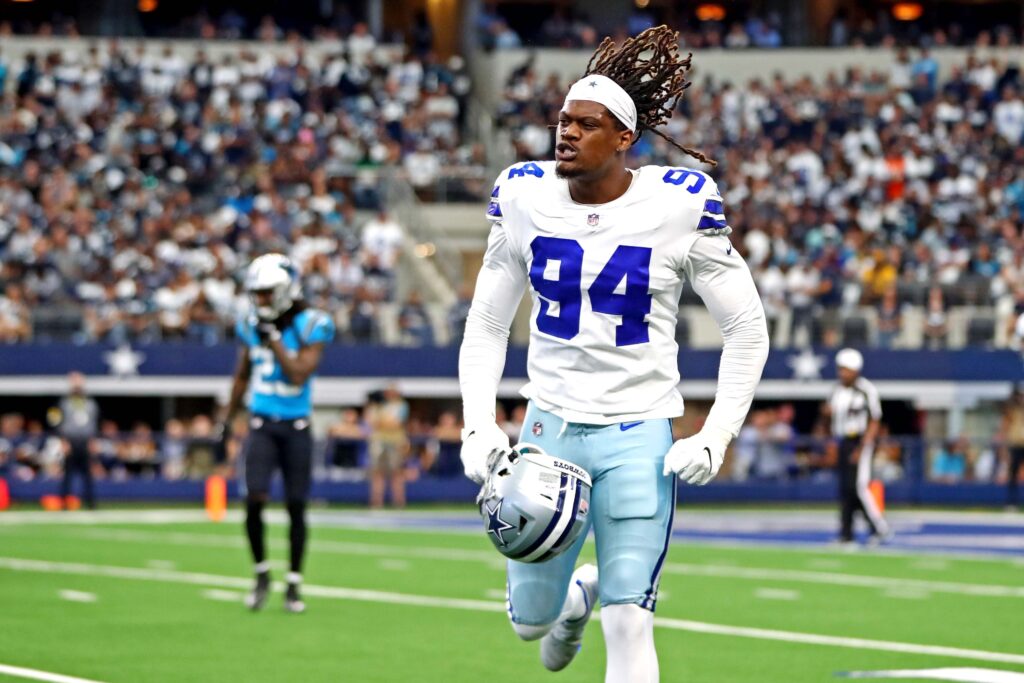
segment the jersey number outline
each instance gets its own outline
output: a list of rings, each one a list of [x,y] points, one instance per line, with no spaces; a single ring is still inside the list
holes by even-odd
[[[531,175],[538,178],[543,177],[544,171],[534,162],[529,162],[521,166],[510,168],[507,177],[509,179]]]
[[[269,396],[288,397],[299,396],[302,392],[302,387],[297,387],[274,377],[278,369],[278,364],[271,349],[261,346],[257,346],[250,349],[250,360],[252,371],[252,393]]]
[[[692,194],[698,194],[704,186],[708,179],[707,175],[699,171],[685,168],[674,168],[667,170],[662,179],[664,183],[679,186],[686,185],[685,189]],[[692,178],[696,178],[691,182],[687,182]]]
[[[536,322],[539,331],[567,341],[579,334],[582,304],[582,270],[584,250],[577,240],[538,236],[531,243],[533,258],[529,274],[531,283],[541,302]],[[653,296],[649,293],[651,248],[625,245],[619,245],[588,289],[591,307],[594,312],[620,316],[621,322],[616,328],[616,347],[646,343],[649,341],[649,324],[646,319],[651,310]],[[545,278],[546,267],[551,260],[559,263],[557,279]],[[624,279],[625,283],[624,293],[615,292]],[[552,303],[558,303],[557,314],[550,313]]]

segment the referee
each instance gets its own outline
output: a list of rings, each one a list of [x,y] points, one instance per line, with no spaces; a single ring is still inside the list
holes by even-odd
[[[838,442],[838,459],[839,493],[841,517],[840,543],[853,543],[853,516],[856,511],[861,511],[869,525],[873,543],[891,540],[893,533],[869,491],[872,469],[872,457],[882,414],[879,396],[873,384],[860,375],[864,359],[859,351],[847,347],[838,352],[835,359],[839,381],[828,401],[826,412],[830,415],[832,435]]]

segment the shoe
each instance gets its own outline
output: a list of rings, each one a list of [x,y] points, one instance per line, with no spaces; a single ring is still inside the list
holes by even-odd
[[[304,612],[306,608],[304,603],[300,596],[299,589],[299,584],[295,583],[288,583],[286,590],[284,607],[287,612],[295,614],[300,614]]]
[[[893,540],[895,535],[893,531],[890,529],[882,533],[875,533],[870,535],[867,542],[868,546],[875,547],[881,545],[885,545],[889,543]]]
[[[270,573],[268,572],[261,572],[256,574],[256,582],[254,587],[250,593],[245,597],[245,603],[248,608],[254,611],[260,610],[264,605],[270,591],[271,585]]]
[[[551,671],[560,671],[569,665],[580,649],[584,629],[591,615],[598,598],[598,570],[594,564],[585,564],[576,569],[572,576],[570,587],[574,584],[582,588],[586,609],[585,613],[582,617],[572,620],[564,620],[555,625],[552,629],[541,641],[541,659],[544,666]]]

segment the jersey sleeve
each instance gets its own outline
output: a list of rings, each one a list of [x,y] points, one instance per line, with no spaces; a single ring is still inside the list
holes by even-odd
[[[521,255],[517,253],[508,236],[508,228],[499,220],[495,220],[490,233],[482,267],[478,275],[473,300],[467,318],[459,360],[459,379],[464,408],[464,421],[467,426],[493,421],[497,390],[504,367],[510,326],[527,286],[526,264]]]
[[[241,316],[236,320],[235,330],[236,336],[244,345],[249,346],[256,345],[258,340],[255,337],[255,332],[245,316]]]
[[[303,321],[302,334],[302,338],[303,344],[308,345],[319,343],[329,344],[334,339],[336,327],[331,317],[324,312],[319,310],[315,311],[310,311],[305,321]]]
[[[869,415],[872,420],[881,420],[882,416],[882,411],[879,393],[874,385],[867,380],[863,380],[861,385],[867,399]]]
[[[744,261],[734,250],[728,238],[721,233],[701,234],[695,240],[688,253],[684,269],[693,287],[720,328],[724,340],[715,399],[706,422],[737,435],[749,409],[767,357],[769,344],[765,314],[750,272]]]

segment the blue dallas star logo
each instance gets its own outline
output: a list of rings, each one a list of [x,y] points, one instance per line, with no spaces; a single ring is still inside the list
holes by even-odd
[[[514,525],[509,524],[503,520],[500,516],[502,501],[498,501],[497,505],[493,509],[485,505],[485,509],[488,517],[487,526],[487,533],[493,533],[502,546],[507,545],[502,533],[508,530],[515,529]]]
[[[589,87],[597,87],[598,83],[596,81],[592,81],[588,83]]]

